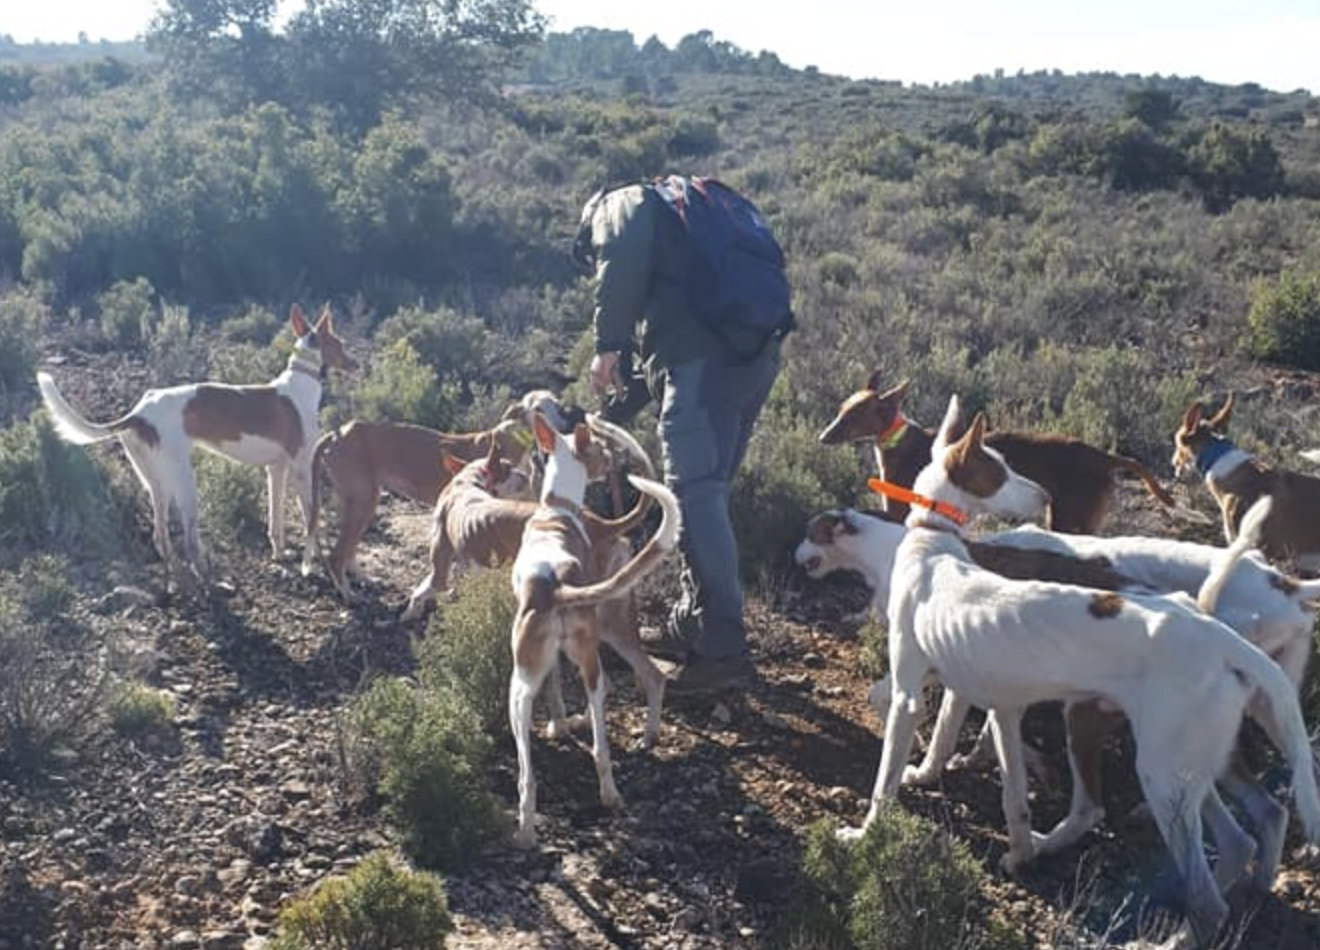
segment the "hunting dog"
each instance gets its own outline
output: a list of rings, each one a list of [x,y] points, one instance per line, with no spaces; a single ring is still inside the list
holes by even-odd
[[[339,430],[327,432],[317,440],[313,455],[312,472],[326,471],[338,497],[339,533],[327,559],[327,569],[338,592],[346,601],[351,599],[349,575],[363,575],[356,562],[356,551],[375,516],[382,489],[433,509],[453,473],[441,463],[442,455],[463,463],[481,458],[494,448],[500,457],[521,465],[531,448],[530,430],[517,420],[502,421],[491,429],[470,433],[449,433],[411,424],[352,420]],[[315,531],[321,510],[321,486],[318,478],[312,489],[310,523]]]
[[[589,578],[590,542],[582,517],[584,495],[589,476],[592,436],[588,425],[576,426],[571,437],[561,436],[539,412],[533,416],[533,433],[546,461],[539,506],[527,524],[513,568],[512,583],[518,602],[512,633],[514,668],[510,680],[509,713],[518,753],[519,779],[518,827],[513,842],[522,848],[535,845],[536,786],[530,748],[533,700],[547,674],[554,669],[561,649],[573,659],[581,674],[588,698],[593,737],[593,752],[601,803],[616,808],[622,801],[614,782],[603,707],[605,684],[598,651],[599,625],[596,606],[629,593],[677,544],[679,521],[677,498],[660,483],[631,474],[628,478],[637,490],[654,498],[664,513],[656,534],[632,557],[605,578]]]
[[[1050,495],[1048,526],[1056,531],[1095,534],[1112,504],[1115,472],[1128,472],[1139,477],[1152,496],[1173,513],[1190,520],[1204,521],[1204,516],[1181,507],[1140,461],[1103,451],[1075,438],[1057,435],[1007,431],[988,434],[985,443],[1001,453],[1012,468],[1043,487]],[[908,419],[902,412],[902,401],[909,384],[907,380],[883,392],[879,370],[871,375],[864,388],[847,397],[818,439],[827,445],[872,440],[879,474],[887,482],[910,487],[916,475],[929,461],[934,432]],[[908,505],[886,498],[884,509],[900,519],[906,516]]]
[[[1300,571],[1320,571],[1320,478],[1270,466],[1235,446],[1226,435],[1235,400],[1231,392],[1217,413],[1207,418],[1200,403],[1191,404],[1174,436],[1173,466],[1177,477],[1189,477],[1193,471],[1199,472],[1219,507],[1226,539],[1231,542],[1238,534],[1243,517],[1254,502],[1266,494],[1273,498],[1273,509],[1262,527],[1261,550],[1272,560],[1292,561]]]
[[[962,438],[953,438],[959,422],[955,396],[935,439],[931,463],[918,474],[912,488],[920,502],[907,516],[908,533],[896,552],[888,616],[892,693],[881,762],[863,832],[885,801],[895,795],[910,748],[926,675],[934,671],[957,701],[987,708],[1001,770],[1009,846],[1001,864],[1011,873],[1036,855],[1036,837],[1031,830],[1020,726],[1022,711],[1033,702],[1101,699],[1127,715],[1136,744],[1136,767],[1143,793],[1183,880],[1189,930],[1177,942],[1207,945],[1229,913],[1219,889],[1239,876],[1245,865],[1217,868],[1219,879],[1211,875],[1202,844],[1202,810],[1219,839],[1243,837],[1213,786],[1227,764],[1246,705],[1256,690],[1262,692],[1294,776],[1295,800],[1308,840],[1320,841],[1320,811],[1312,755],[1295,691],[1286,674],[1264,653],[1181,595],[1119,594],[1045,582],[1007,580],[974,564],[962,539],[960,526],[968,515],[986,512],[1008,517],[1029,516],[1046,498],[1044,489],[1010,469],[1002,455],[985,444],[985,417],[979,414]],[[1212,605],[1242,547],[1231,548],[1201,592],[1201,606]]]
[[[205,565],[198,527],[198,499],[195,475],[190,456],[194,444],[240,463],[266,467],[268,487],[268,535],[274,557],[279,557],[284,547],[284,503],[287,484],[291,482],[304,517],[306,533],[302,572],[310,573],[316,549],[312,512],[312,462],[323,379],[329,368],[350,371],[357,367],[335,332],[328,304],[314,326],[310,326],[299,305],[293,304],[288,319],[297,341],[285,369],[268,385],[237,386],[214,383],[197,383],[147,391],[129,413],[106,425],[86,421],[65,401],[49,373],[38,373],[37,381],[58,433],[70,443],[86,445],[118,436],[138,477],[150,495],[153,511],[153,539],[170,575],[187,584],[205,577]],[[170,509],[178,512],[188,573],[178,571],[170,539]]]
[[[1008,578],[1073,584],[1102,590],[1197,594],[1226,554],[1224,549],[1186,542],[1139,537],[1101,537],[1061,535],[1029,526],[966,541],[969,553],[979,566]],[[1282,574],[1253,552],[1234,563],[1215,604],[1213,614],[1276,661],[1299,689],[1311,648],[1311,634],[1320,597],[1320,581],[1302,581]],[[852,509],[835,509],[813,516],[795,553],[796,562],[817,579],[837,570],[857,570],[873,591],[872,610],[883,619],[889,600],[889,579],[897,550],[907,532],[904,526]],[[1073,773],[1072,802],[1068,816],[1037,843],[1038,854],[1067,848],[1103,819],[1100,792],[1102,742],[1122,723],[1121,717],[1103,710],[1098,703],[1076,703],[1067,708],[1069,762]],[[1258,844],[1253,886],[1268,891],[1282,856],[1288,812],[1253,779],[1236,759],[1221,784],[1242,803],[1252,819]],[[921,785],[935,781],[949,761],[952,746],[931,744],[921,765],[904,769],[902,783]],[[881,679],[867,695],[883,719],[889,708],[889,683]],[[951,739],[957,736],[961,721],[937,723],[936,733]],[[1271,730],[1268,712],[1253,698],[1252,714]],[[941,705],[940,717],[956,715],[959,709]]]

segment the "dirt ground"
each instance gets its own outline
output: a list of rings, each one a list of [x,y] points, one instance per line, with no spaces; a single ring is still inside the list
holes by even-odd
[[[338,715],[369,675],[411,670],[410,629],[395,620],[422,565],[427,513],[388,499],[380,523],[368,536],[362,559],[377,579],[354,607],[343,606],[324,577],[301,578],[295,555],[271,563],[258,542],[237,546],[218,559],[219,584],[201,604],[160,598],[161,570],[142,539],[142,557],[115,576],[82,577],[74,620],[100,636],[121,638],[145,680],[171,693],[178,709],[174,734],[142,742],[105,740],[41,780],[0,782],[0,950],[35,948],[261,948],[282,902],[391,842],[382,818],[356,808],[342,785]],[[624,666],[614,662],[608,711],[624,808],[613,813],[600,809],[585,741],[534,742],[542,814],[541,847],[527,854],[500,843],[445,883],[458,928],[448,945],[463,950],[578,947],[677,950],[773,947],[777,926],[796,895],[802,832],[816,820],[860,822],[880,755],[880,725],[864,702],[868,683],[855,614],[867,599],[857,582],[815,584],[794,578],[748,605],[760,681],[744,695],[666,702],[661,742],[649,753],[628,748],[642,726],[642,702]],[[997,776],[951,771],[936,789],[902,791],[903,805],[945,823],[985,865],[991,899],[1041,947],[1099,946],[1132,938],[1177,897],[1169,863],[1150,825],[1138,818],[1110,820],[1077,849],[1041,862],[1013,880],[997,870],[1005,846]],[[1320,945],[1320,876],[1316,863],[1296,854],[1296,831],[1272,895],[1233,898],[1243,948],[1309,950]],[[1034,784],[1034,823],[1043,828],[1066,812],[1068,782],[1056,711],[1043,708],[1028,719],[1028,740],[1045,748],[1053,774]],[[1129,530],[1165,531],[1139,489],[1124,484],[1113,520]],[[1105,784],[1110,815],[1122,816],[1138,803],[1121,741]],[[490,787],[510,810],[516,798],[512,740],[501,734]],[[673,577],[649,590],[643,612],[655,622]]]

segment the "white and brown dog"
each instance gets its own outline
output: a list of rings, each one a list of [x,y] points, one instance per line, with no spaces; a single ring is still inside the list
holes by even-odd
[[[198,492],[190,455],[194,444],[243,464],[264,466],[268,477],[268,535],[274,557],[280,557],[284,546],[284,503],[287,484],[291,483],[302,510],[306,532],[302,571],[309,574],[316,548],[310,517],[312,506],[312,460],[324,374],[330,369],[351,370],[357,367],[335,332],[328,304],[314,326],[309,325],[299,305],[292,305],[289,320],[297,342],[286,367],[270,384],[237,386],[215,383],[197,383],[147,391],[129,413],[114,421],[100,425],[82,418],[64,399],[49,373],[37,373],[38,384],[57,431],[68,442],[84,445],[118,437],[152,501],[154,542],[170,573],[184,583],[204,578],[204,560],[198,528]],[[179,573],[170,539],[170,509],[177,511],[181,523],[185,561],[192,574]]]
[[[1226,435],[1234,404],[1231,392],[1217,413],[1207,418],[1200,403],[1191,404],[1174,436],[1173,466],[1177,477],[1188,477],[1198,471],[1220,508],[1226,540],[1231,541],[1237,536],[1243,516],[1259,497],[1270,495],[1274,505],[1262,528],[1261,549],[1271,560],[1293,561],[1299,570],[1310,572],[1320,570],[1320,478],[1270,466],[1237,447]]]
[[[1057,534],[1029,526],[966,541],[969,553],[980,566],[1009,578],[1052,581],[1105,590],[1197,594],[1226,554],[1223,548],[1166,539]],[[1299,580],[1279,572],[1253,551],[1235,563],[1217,598],[1213,614],[1278,662],[1295,686],[1299,688],[1311,649],[1311,635],[1320,598],[1320,581]],[[839,570],[856,570],[873,591],[871,610],[883,620],[889,601],[889,580],[897,550],[908,530],[902,525],[851,509],[835,509],[813,516],[794,557],[810,576],[818,578]],[[1073,776],[1072,803],[1068,815],[1037,843],[1038,854],[1070,846],[1103,819],[1100,793],[1102,743],[1121,723],[1121,717],[1100,710],[1095,703],[1074,703],[1067,709],[1069,758]],[[1251,817],[1257,842],[1254,886],[1263,891],[1271,886],[1282,855],[1288,812],[1236,764],[1223,778],[1224,787],[1239,799]],[[902,783],[920,785],[935,781],[950,760],[951,747],[932,744],[920,766],[905,768]],[[889,710],[890,688],[887,679],[874,684],[867,696],[883,720]],[[961,722],[943,722],[935,731],[952,739]],[[1267,710],[1251,707],[1270,729]],[[957,713],[941,705],[941,717]]]
[[[881,762],[866,823],[873,821],[883,801],[895,796],[911,746],[925,679],[932,670],[959,701],[987,708],[1000,763],[1009,846],[1002,865],[1011,872],[1036,855],[1036,837],[1031,831],[1020,726],[1022,712],[1033,702],[1101,699],[1127,715],[1137,747],[1136,770],[1148,804],[1182,878],[1190,931],[1176,939],[1204,946],[1212,941],[1229,912],[1219,889],[1239,876],[1244,867],[1220,867],[1211,875],[1202,844],[1202,811],[1219,841],[1244,836],[1214,789],[1234,746],[1245,707],[1257,690],[1262,694],[1294,776],[1294,798],[1308,840],[1320,842],[1320,809],[1311,751],[1293,683],[1269,657],[1181,595],[1118,594],[1069,585],[1007,580],[974,564],[961,537],[961,518],[979,512],[1019,518],[1040,507],[1045,491],[1011,470],[998,453],[984,445],[984,416],[978,416],[964,436],[954,439],[959,411],[955,397],[934,442],[931,461],[911,486],[921,505],[912,508],[895,560],[888,614],[892,693]],[[1234,547],[1202,591],[1202,606],[1212,605],[1242,547]]]
[[[527,524],[513,568],[512,581],[518,604],[512,631],[514,664],[509,695],[510,722],[517,746],[519,769],[518,828],[513,839],[521,848],[535,845],[536,786],[530,749],[533,701],[546,676],[554,669],[561,649],[579,666],[587,696],[593,734],[593,753],[602,804],[615,808],[622,802],[614,782],[604,716],[605,683],[598,652],[599,622],[596,607],[630,592],[677,544],[679,518],[677,498],[660,483],[631,475],[628,480],[641,492],[651,496],[662,506],[662,520],[657,532],[634,556],[605,578],[590,578],[590,540],[583,521],[582,506],[589,475],[586,460],[592,455],[592,434],[587,425],[576,426],[571,437],[561,436],[539,412],[533,416],[534,436],[547,461],[538,509]]]

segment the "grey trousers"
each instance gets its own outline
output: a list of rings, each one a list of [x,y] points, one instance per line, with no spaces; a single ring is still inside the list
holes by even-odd
[[[780,362],[778,343],[770,343],[763,354],[748,366],[709,357],[682,364],[665,371],[659,434],[663,448],[665,483],[676,493],[683,521],[679,537],[681,597],[670,616],[671,631],[689,640],[696,655],[715,658],[744,654],[748,651],[737,546],[729,514],[730,486],[743,458],[757,418],[778,373]]]

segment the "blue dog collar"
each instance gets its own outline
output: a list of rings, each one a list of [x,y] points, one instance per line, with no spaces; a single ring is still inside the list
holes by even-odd
[[[1235,448],[1234,444],[1228,438],[1215,438],[1197,456],[1195,462],[1197,468],[1202,476],[1206,476],[1216,463]]]

